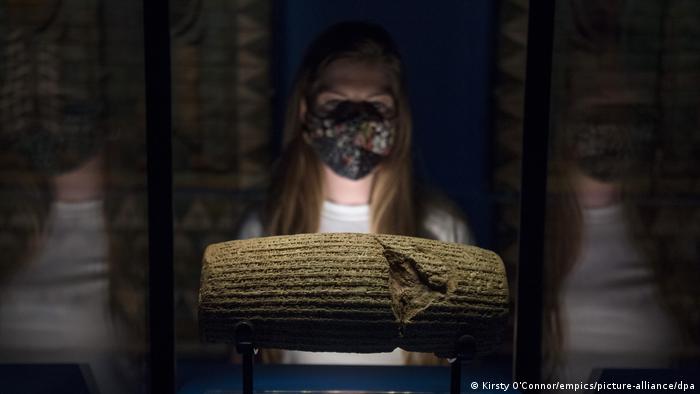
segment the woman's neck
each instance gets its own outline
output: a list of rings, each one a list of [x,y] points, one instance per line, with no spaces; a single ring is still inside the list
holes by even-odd
[[[325,199],[337,204],[348,205],[360,205],[369,203],[373,180],[374,176],[374,172],[358,180],[351,180],[337,174],[327,166],[323,164],[324,190],[324,195]]]
[[[101,155],[96,155],[75,169],[65,173],[53,177],[51,181],[54,194],[54,200],[64,202],[74,202],[90,200],[102,197],[103,178],[102,173],[102,162]]]
[[[574,186],[576,190],[577,197],[582,208],[601,208],[618,203],[621,199],[621,188],[619,183],[611,182],[603,182],[584,174],[580,171],[576,171],[574,175]]]

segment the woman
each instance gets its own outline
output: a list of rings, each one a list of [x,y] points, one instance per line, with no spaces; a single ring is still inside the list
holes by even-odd
[[[272,235],[319,232],[372,232],[418,236],[452,242],[471,243],[471,235],[464,220],[447,200],[427,197],[417,191],[412,176],[411,149],[411,116],[400,57],[395,44],[387,32],[377,25],[359,22],[346,22],[332,26],[318,37],[308,49],[298,74],[285,118],[285,138],[288,144],[278,164],[267,205],[262,214],[249,216],[243,223],[239,236],[243,238]],[[401,364],[412,357],[397,351],[387,354],[369,355],[284,352],[280,361],[306,363]]]

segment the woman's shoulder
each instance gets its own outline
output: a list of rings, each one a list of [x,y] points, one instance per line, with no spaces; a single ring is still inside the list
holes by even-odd
[[[423,236],[434,239],[446,242],[452,242],[466,244],[474,244],[474,240],[466,218],[458,206],[452,201],[444,195],[436,193],[432,193],[427,196],[423,196],[423,218],[422,229],[424,233]]]

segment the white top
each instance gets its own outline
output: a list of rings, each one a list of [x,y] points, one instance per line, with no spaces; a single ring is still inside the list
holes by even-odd
[[[107,242],[102,200],[71,203],[57,202],[52,204],[47,222],[46,236],[37,255],[17,272],[0,290],[0,362],[23,363],[88,363],[103,393],[115,387],[113,365],[114,335],[109,308]]]
[[[370,208],[369,204],[353,205],[347,205],[339,204],[328,201],[324,201],[321,212],[319,232],[351,232],[368,233],[370,228]],[[423,225],[423,231],[426,237],[446,242],[462,243],[470,245],[474,242],[471,232],[464,220],[437,206],[430,206],[427,210]],[[264,231],[262,223],[258,215],[253,213],[247,216],[240,227],[238,235],[239,240],[264,236]]]
[[[615,205],[601,208],[583,210],[582,252],[580,258],[565,281],[560,295],[564,340],[564,358],[559,373],[561,378],[571,382],[587,381],[593,369],[610,367],[633,368],[668,367],[670,357],[679,344],[680,336],[669,314],[661,305],[652,270],[632,242],[625,221],[622,205]]]
[[[363,354],[351,353],[316,352],[294,351],[283,351],[282,363],[293,364],[333,364],[356,365],[405,365],[404,351],[397,348],[392,352]],[[370,228],[370,208],[369,204],[355,205],[345,205],[324,201],[321,212],[319,232],[347,232],[368,233]],[[450,214],[445,210],[436,207],[432,207],[428,209],[423,228],[433,238],[443,241],[470,244],[472,239],[469,229],[463,220]],[[239,238],[244,239],[262,236],[264,232],[259,218],[252,214],[244,222],[239,233]]]
[[[26,264],[1,291],[0,316],[0,349],[5,350],[14,348],[18,350],[49,352],[69,357],[75,350],[103,347],[111,336],[109,332],[108,290],[107,242],[101,200],[76,203],[54,203],[51,207],[46,237],[36,258]]]
[[[323,233],[330,232],[347,232],[368,233],[370,229],[370,208],[368,204],[356,205],[346,205],[338,204],[328,201],[324,201],[321,211],[320,220],[319,232]]]

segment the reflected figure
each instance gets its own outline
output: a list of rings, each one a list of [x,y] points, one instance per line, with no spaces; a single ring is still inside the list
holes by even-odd
[[[552,223],[561,233],[550,236],[550,250],[560,249],[559,254],[550,251],[550,265],[560,265],[558,273],[550,275],[556,295],[559,328],[560,354],[556,363],[554,380],[573,382],[587,382],[596,368],[655,368],[670,367],[673,355],[679,350],[681,336],[677,324],[666,304],[660,285],[660,272],[656,271],[652,255],[648,253],[641,241],[635,202],[637,183],[643,179],[643,167],[648,166],[652,140],[653,120],[630,106],[599,105],[575,110],[565,131],[564,153],[569,159],[564,174],[572,197],[566,210],[559,210],[553,219],[562,223]],[[559,188],[560,207],[566,192]]]
[[[27,233],[24,245],[20,243],[11,248],[3,246],[3,251],[17,257],[13,267],[4,267],[0,295],[0,362],[24,364],[39,363],[86,364],[102,393],[124,392],[129,367],[126,359],[118,355],[119,336],[125,333],[119,327],[111,306],[108,226],[104,214],[102,159],[100,153],[94,154],[77,162],[78,166],[65,172],[47,176],[47,196],[39,197],[37,201],[49,199],[45,211],[27,201],[19,202],[14,213],[7,214],[15,221],[3,227],[3,235],[18,234],[25,230],[21,226],[36,223],[43,223]],[[23,191],[3,189],[4,195],[21,194]],[[16,250],[18,246],[26,246],[23,250]]]
[[[1,96],[0,161],[3,172],[0,181],[0,240],[3,256],[0,272],[0,362],[16,364],[86,364],[101,393],[129,392],[125,385],[126,361],[117,355],[118,337],[125,331],[118,329],[110,293],[112,289],[109,228],[105,213],[105,129],[103,123],[104,110],[100,86],[101,71],[97,41],[82,40],[65,33],[80,28],[84,36],[97,35],[96,21],[90,17],[98,5],[86,3],[84,13],[76,17],[69,12],[60,12],[61,2],[54,4],[11,4],[4,9],[10,16],[2,47],[1,65],[4,72],[0,77]]]
[[[29,243],[30,249],[25,250],[24,262],[18,261],[11,275],[3,279],[0,307],[0,354],[4,362],[84,362],[94,359],[96,354],[106,355],[114,347],[114,335],[111,315],[109,309],[108,242],[102,200],[101,158],[94,155],[76,168],[50,178],[53,199],[48,207],[45,225]]]
[[[117,331],[113,314],[110,307],[110,280],[108,231],[104,214],[101,155],[93,153],[65,172],[47,176],[49,199],[45,218],[40,217],[42,211],[26,205],[10,216],[15,218],[14,226],[30,220],[43,223],[26,242],[27,249],[12,254],[19,256],[11,270],[4,270],[0,292],[0,361],[12,363],[59,363],[86,364],[102,392],[121,392],[123,388],[117,358]],[[10,225],[4,229],[5,234],[18,232]]]
[[[260,213],[249,215],[241,226],[240,238],[274,235],[317,232],[371,232],[420,236],[452,242],[471,243],[472,237],[465,221],[453,204],[446,200],[419,191],[412,175],[411,150],[411,114],[404,82],[402,62],[394,42],[384,29],[376,25],[359,22],[348,22],[334,25],[320,35],[310,46],[299,69],[285,119],[286,148],[277,166],[267,205]],[[267,361],[293,363],[336,364],[403,364],[407,362],[438,362],[430,355],[409,354],[398,349],[392,353],[364,354],[317,353],[291,351],[267,351],[264,355]]]

